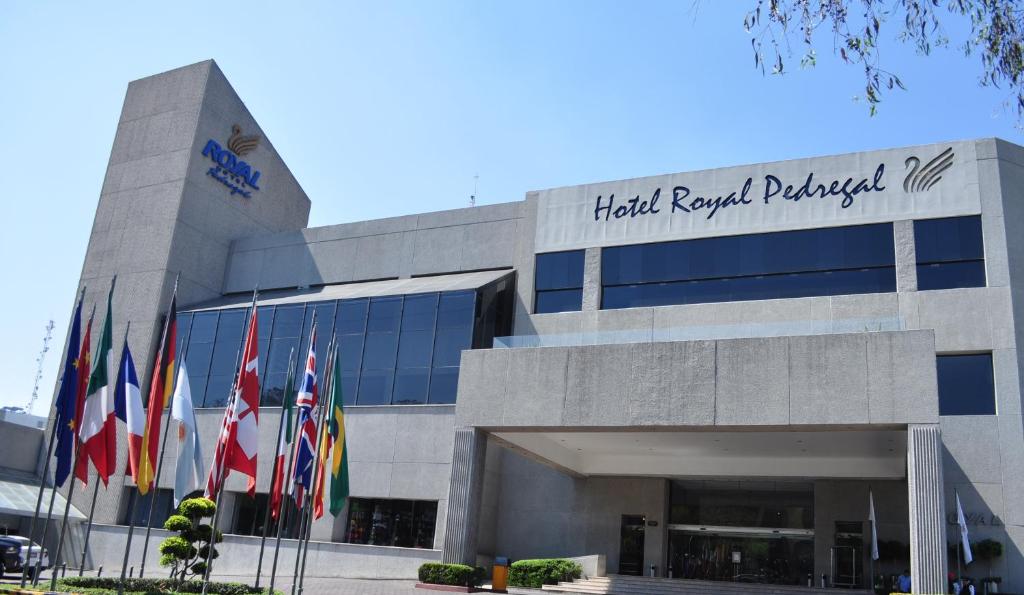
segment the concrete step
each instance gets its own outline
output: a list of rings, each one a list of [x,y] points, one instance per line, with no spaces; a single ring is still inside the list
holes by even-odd
[[[596,577],[552,585],[545,585],[542,590],[557,593],[574,593],[592,595],[749,595],[755,594],[764,595],[821,595],[826,592],[834,594],[836,590],[784,585],[780,585],[658,578],[613,575],[609,577]],[[844,590],[847,595],[858,595],[867,593],[866,591]]]

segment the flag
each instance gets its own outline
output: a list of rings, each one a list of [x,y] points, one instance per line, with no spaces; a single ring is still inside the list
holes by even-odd
[[[55,484],[59,487],[63,485],[71,470],[75,438],[74,427],[78,383],[81,327],[82,298],[80,298],[76,307],[69,334],[63,374],[55,406],[55,424],[57,434]]]
[[[280,508],[283,498],[283,492],[286,470],[286,457],[289,451],[292,437],[292,423],[294,396],[294,370],[293,353],[290,357],[281,414],[281,427],[274,467],[275,471],[271,487],[271,516],[276,521],[280,515]],[[311,335],[311,344],[315,335],[315,327]]]
[[[110,380],[114,379],[112,345],[112,297],[115,285],[112,281],[108,296],[107,311],[97,353],[88,382],[81,423],[79,427],[79,439],[82,445],[78,465],[87,471],[87,458],[92,461],[99,477],[105,486],[116,465],[116,428],[114,396],[111,392]]]
[[[77,378],[78,382],[76,392],[76,411],[74,421],[74,427],[76,442],[75,469],[74,474],[83,484],[87,484],[88,474],[88,458],[80,455],[82,443],[79,433],[82,425],[91,364],[90,348],[91,342],[91,330],[95,307],[88,321],[80,352]]]
[[[255,498],[255,484],[257,471],[259,386],[257,310],[254,305],[252,311],[241,365],[232,395],[225,413],[225,418],[207,484],[207,497],[215,496],[228,472],[234,470],[248,476],[248,495]]]
[[[157,463],[161,418],[172,394],[174,378],[176,334],[176,286],[165,322],[159,347],[154,360],[147,410],[146,422],[140,449],[140,464],[136,482],[141,495],[147,494],[155,479]]]
[[[348,468],[343,406],[342,379],[340,360],[336,355],[333,364],[333,378],[331,384],[330,404],[327,413],[327,422],[331,479],[330,500],[329,508],[332,515],[336,517],[341,513],[349,493]]]
[[[873,500],[873,493],[869,490],[869,520],[871,528],[871,560],[879,560],[878,548],[877,531],[875,511]]]
[[[186,496],[200,487],[203,464],[201,450],[185,361],[183,359],[180,367],[172,401],[171,418],[178,421],[178,444],[174,494],[174,504],[176,508]]]
[[[296,404],[298,409],[297,426],[298,433],[296,440],[292,480],[292,491],[296,503],[300,508],[303,504],[305,492],[311,488],[313,463],[315,455],[316,425],[315,410],[318,404],[318,396],[316,372],[316,352],[315,348],[316,332],[315,325],[311,333],[309,349],[300,389],[296,396]]]
[[[956,493],[957,521],[960,530],[964,561],[967,566],[973,562],[973,556],[969,541],[968,529],[965,517],[962,508],[958,493]]]
[[[145,414],[143,410],[139,382],[131,353],[126,340],[123,348],[119,376],[115,393],[115,415],[126,424],[128,443],[128,466],[126,471],[133,479],[137,484],[140,465],[141,450],[145,424]]]

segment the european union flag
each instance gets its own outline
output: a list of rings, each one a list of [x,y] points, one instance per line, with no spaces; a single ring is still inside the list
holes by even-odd
[[[56,412],[55,423],[57,428],[56,465],[55,480],[56,486],[62,486],[70,473],[74,451],[76,429],[75,424],[77,393],[79,382],[79,374],[88,374],[89,370],[79,370],[80,356],[82,299],[80,297],[73,319],[68,341],[68,345],[63,374],[55,408]]]

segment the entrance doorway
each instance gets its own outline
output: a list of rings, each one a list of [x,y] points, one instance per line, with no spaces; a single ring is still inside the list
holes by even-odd
[[[619,560],[619,574],[639,576],[643,574],[644,546],[645,536],[645,517],[641,515],[622,515],[621,522]]]
[[[804,585],[809,575],[813,574],[813,531],[731,527],[701,527],[669,525],[669,563],[673,578],[773,584]]]

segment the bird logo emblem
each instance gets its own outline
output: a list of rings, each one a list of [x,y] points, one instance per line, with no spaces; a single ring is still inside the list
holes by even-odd
[[[904,190],[909,193],[915,193],[929,190],[942,179],[942,174],[948,170],[953,164],[954,153],[951,146],[922,166],[921,161],[917,156],[912,156],[906,159],[905,164],[908,172],[903,184]]]
[[[258,146],[260,139],[260,135],[243,135],[241,127],[237,124],[233,124],[231,129],[232,133],[227,142],[228,149],[239,156],[244,156],[252,151]]]

